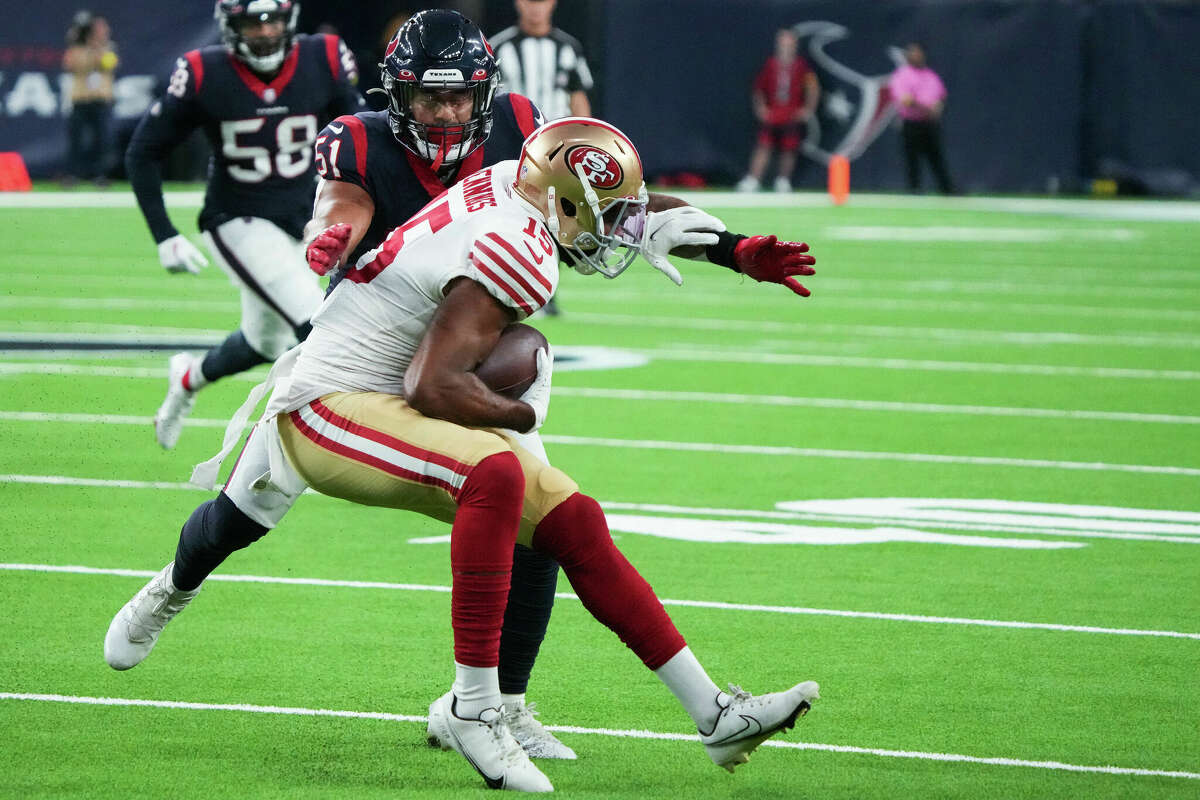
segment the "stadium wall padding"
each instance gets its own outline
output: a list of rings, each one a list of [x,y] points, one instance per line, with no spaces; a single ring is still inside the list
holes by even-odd
[[[729,183],[745,172],[756,129],[749,101],[752,78],[771,50],[776,28],[800,26],[802,52],[817,69],[824,95],[818,117],[821,149],[829,152],[847,144],[847,133],[875,83],[898,65],[900,47],[919,40],[949,90],[943,131],[948,164],[965,191],[1030,192],[1078,188],[1114,160],[1133,171],[1172,170],[1200,179],[1200,47],[1200,4],[1122,0],[1035,2],[1012,0],[890,0],[886,3],[827,0],[656,0],[604,0],[603,113],[638,142],[650,175],[692,171]],[[855,187],[896,190],[904,185],[898,127],[892,120],[853,162]],[[826,175],[819,159],[803,159],[794,177],[799,185],[820,186]]]
[[[895,190],[903,186],[899,136],[894,120],[881,119],[877,137],[848,135],[880,83],[898,62],[900,46],[918,39],[950,90],[943,128],[947,158],[954,176],[967,192],[1031,192],[1078,188],[1095,175],[1125,176],[1147,188],[1195,188],[1200,167],[1200,3],[1159,0],[663,0],[571,0],[582,5],[560,18],[590,23],[571,32],[583,40],[601,85],[595,93],[596,112],[626,130],[639,145],[650,176],[695,172],[714,182],[731,182],[744,174],[756,129],[749,102],[751,80],[772,47],[774,31],[780,26],[803,26],[805,55],[817,68],[824,89],[815,157],[802,159],[794,177],[799,185],[820,187],[826,178],[820,154],[858,145],[852,176],[855,188]],[[59,77],[65,30],[78,5],[64,0],[46,0],[36,6],[23,5],[0,31],[0,150],[19,150],[36,178],[57,175],[65,163],[67,110]],[[178,54],[217,40],[210,2],[168,4],[169,14],[147,15],[134,6],[99,9],[109,17],[120,57],[113,137],[120,144],[163,84]]]

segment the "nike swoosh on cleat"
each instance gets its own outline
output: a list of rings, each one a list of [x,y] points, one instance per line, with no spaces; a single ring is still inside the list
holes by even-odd
[[[762,725],[756,718],[745,715],[739,715],[744,722],[743,728],[719,740],[705,743],[709,746],[723,744],[756,735],[762,731]]]
[[[330,124],[329,127],[333,132],[339,134],[344,131],[344,127],[340,125]]]

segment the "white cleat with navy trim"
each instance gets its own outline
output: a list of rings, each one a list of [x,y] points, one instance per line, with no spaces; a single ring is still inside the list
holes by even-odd
[[[754,696],[735,685],[729,685],[729,701],[720,714],[711,732],[706,734],[701,731],[701,741],[712,761],[730,772],[738,765],[748,762],[750,753],[762,742],[779,731],[791,729],[798,717],[808,712],[813,701],[819,698],[819,687],[816,682],[807,681],[783,692]]]
[[[544,727],[537,719],[536,702],[515,706],[504,705],[504,720],[511,733],[531,759],[549,759],[572,760],[578,759],[576,753]],[[449,739],[445,706],[435,701],[430,707],[427,729],[427,740],[430,746],[448,749],[442,745]]]
[[[115,670],[126,670],[136,666],[149,655],[165,625],[185,607],[199,592],[202,587],[187,591],[181,591],[175,588],[172,582],[173,561],[171,562],[135,595],[113,618],[105,638],[104,647],[105,661]]]
[[[530,792],[553,792],[551,781],[530,761],[525,751],[513,736],[504,721],[503,707],[486,709],[478,719],[465,719],[455,715],[456,701],[451,691],[431,703],[430,710],[429,742],[446,750],[452,749],[461,754],[483,778],[488,788]]]
[[[155,435],[158,442],[163,449],[173,449],[180,437],[184,421],[191,412],[195,402],[196,392],[184,388],[183,379],[194,361],[190,353],[178,353],[169,359],[168,382],[167,393],[154,418]]]
[[[504,707],[504,720],[510,731],[531,759],[549,759],[576,760],[577,756],[573,749],[562,742],[552,733],[545,728],[537,718],[536,703],[529,702],[510,707],[507,703]]]

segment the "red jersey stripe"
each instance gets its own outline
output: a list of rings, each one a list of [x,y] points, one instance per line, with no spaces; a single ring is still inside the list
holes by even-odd
[[[200,90],[204,74],[204,69],[201,55],[198,50],[193,50],[186,53],[185,56],[189,64],[194,80],[194,91],[198,94]]]
[[[309,404],[313,411],[336,427],[356,435],[378,443],[421,461],[435,464],[465,477],[472,468],[447,456],[420,448],[383,432],[367,427],[338,415],[318,400],[314,400]]]
[[[525,300],[508,284],[503,280],[472,253],[469,257],[470,262],[484,275],[489,278],[496,287],[500,289],[512,299],[527,314],[531,314],[533,310],[529,303]]]
[[[489,259],[493,264],[501,269],[511,277],[540,306],[545,304],[546,300],[545,296],[534,289],[532,285],[524,278],[519,270],[501,256],[491,249],[481,241],[477,241],[474,248]]]
[[[328,438],[308,425],[296,410],[288,414],[292,422],[301,433],[322,448],[350,459],[379,469],[392,475],[417,483],[434,486],[445,490],[456,500],[459,492],[450,484],[440,478],[415,472],[354,449]]]
[[[368,181],[366,162],[367,156],[368,142],[364,124],[359,118],[353,115],[348,115],[337,118],[335,122],[344,125],[350,132],[354,146],[357,173],[364,181]]]
[[[538,282],[542,284],[547,291],[551,290],[552,286],[550,282],[540,271],[538,268],[518,252],[515,247],[506,240],[493,232],[488,234],[488,238],[500,245],[527,270],[529,271]]]
[[[230,53],[229,57],[235,70],[245,85],[261,99],[265,100],[264,95],[267,89],[274,90],[276,100],[294,75],[299,59],[300,45],[298,41],[292,48],[285,59],[278,75],[268,84],[264,83],[247,65]]]
[[[338,79],[340,72],[340,64],[338,42],[338,37],[326,34],[324,37],[326,54],[330,69],[331,74],[335,81]]]
[[[509,94],[510,100],[514,113],[517,124],[524,137],[528,137],[537,127],[531,101],[527,98],[518,94]]]

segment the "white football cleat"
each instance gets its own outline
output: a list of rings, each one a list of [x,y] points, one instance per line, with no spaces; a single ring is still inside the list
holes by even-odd
[[[115,670],[126,670],[136,666],[149,655],[165,625],[185,607],[199,592],[201,587],[188,591],[177,590],[172,583],[173,562],[171,562],[135,595],[113,618],[105,638],[104,647],[105,661]]]
[[[536,702],[512,708],[505,704],[503,718],[510,732],[531,759],[535,758],[569,760],[576,760],[577,756],[573,749],[563,743],[549,731],[537,720]],[[427,740],[430,746],[449,750],[449,734],[446,713],[447,705],[436,701],[430,705],[427,729]]]
[[[783,176],[780,176],[775,179],[773,188],[776,193],[790,193],[792,190],[792,185],[789,179]]]
[[[553,792],[553,787],[548,778],[530,761],[528,756],[508,729],[504,721],[503,707],[485,709],[479,719],[464,719],[455,714],[455,699],[451,691],[431,703],[430,712],[429,741],[445,750],[452,749],[461,754],[483,778],[488,788],[532,792]],[[435,724],[438,735],[435,743]]]
[[[819,688],[817,682],[807,681],[783,692],[754,696],[735,685],[729,685],[729,702],[719,716],[711,733],[701,735],[701,741],[712,761],[730,772],[738,765],[748,762],[750,753],[762,742],[779,731],[793,728],[796,718],[805,714],[811,707],[811,702],[819,698]]]
[[[182,381],[194,361],[190,353],[178,353],[170,358],[169,364],[167,393],[154,418],[155,433],[158,443],[165,449],[172,449],[180,437],[184,421],[191,412],[194,405],[196,392],[184,388]]]
[[[536,718],[539,713],[535,711],[536,703],[528,703],[510,708],[505,704],[503,719],[512,734],[530,758],[577,760],[576,753],[545,728]]]

